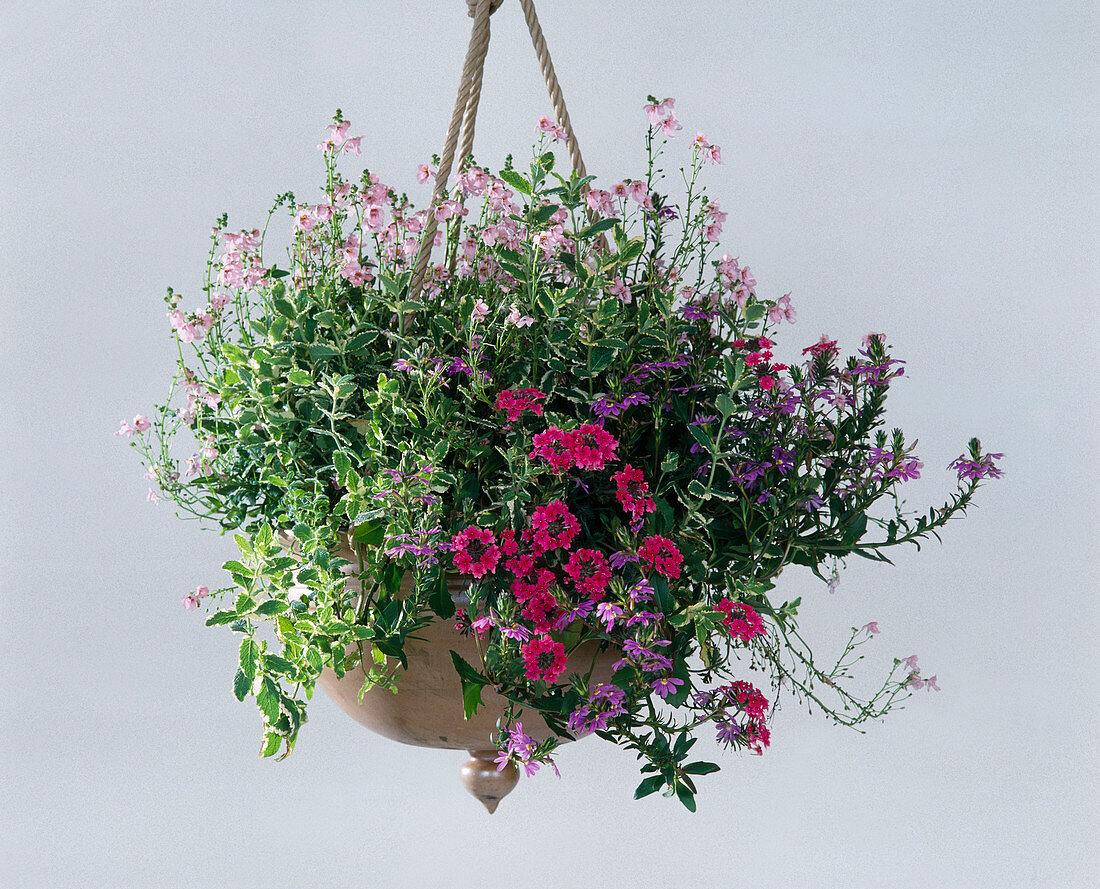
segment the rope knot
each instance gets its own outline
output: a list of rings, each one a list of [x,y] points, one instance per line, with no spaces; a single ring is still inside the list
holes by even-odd
[[[474,18],[479,0],[466,0],[468,8],[468,16]],[[502,4],[504,0],[491,0],[490,5],[490,14],[494,13]]]

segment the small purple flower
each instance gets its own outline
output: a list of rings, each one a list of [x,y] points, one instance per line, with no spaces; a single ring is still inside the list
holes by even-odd
[[[639,556],[634,552],[623,550],[612,554],[609,558],[609,562],[612,568],[616,570],[621,570],[624,566],[630,562],[635,562],[639,561]]]
[[[616,619],[623,615],[622,609],[618,606],[608,602],[601,602],[596,606],[597,619],[603,623],[606,632],[610,633],[613,628]]]
[[[683,685],[683,681],[673,677],[663,677],[654,680],[650,686],[663,699],[667,699],[670,694],[674,694],[678,686]]]
[[[726,720],[722,721],[716,721],[717,735],[717,741],[732,745],[737,742],[742,733],[742,728],[732,720]]]
[[[628,597],[631,605],[633,606],[643,602],[651,601],[655,590],[646,578],[642,578],[637,584],[628,591]]]

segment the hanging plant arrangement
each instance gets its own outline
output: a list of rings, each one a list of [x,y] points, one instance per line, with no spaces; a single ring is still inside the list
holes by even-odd
[[[232,583],[212,591],[203,585],[183,601],[242,636],[233,689],[239,699],[255,698],[264,721],[263,755],[288,754],[297,741],[315,685],[320,684],[357,718],[402,741],[477,750],[468,780],[491,809],[513,782],[517,765],[530,774],[552,761],[559,743],[593,734],[638,756],[643,776],[635,797],[663,790],[694,811],[697,778],[720,768],[691,751],[701,732],[730,748],[760,753],[770,744],[769,713],[784,692],[847,726],[879,718],[918,688],[936,688],[912,658],[896,660],[869,696],[848,689],[849,668],[878,628],[853,629],[837,662],[822,666],[797,631],[799,600],[786,600],[776,583],[786,566],[802,566],[829,583],[837,563],[851,554],[883,562],[890,547],[918,543],[964,512],[980,482],[1001,472],[976,439],[952,465],[959,486],[943,505],[916,515],[903,510],[897,491],[923,468],[906,435],[884,429],[886,394],[904,369],[881,334],[868,334],[849,358],[825,336],[778,362],[782,327],[796,317],[790,296],[761,295],[750,269],[717,246],[726,214],[704,189],[705,167],[721,160],[718,145],[681,135],[672,98],[645,104],[647,167],[641,175],[603,184],[585,173],[564,113],[540,120],[531,159],[491,174],[460,151],[460,171],[449,189],[450,158],[438,163],[433,199],[420,211],[373,171],[347,179],[341,158],[362,148],[339,112],[320,147],[325,174],[320,202],[280,195],[261,229],[234,230],[217,220],[199,307],[170,289],[165,301],[179,362],[169,401],[119,429],[143,455],[152,485],[149,494],[235,534],[241,556],[224,564]],[[285,266],[268,242],[278,231],[290,236]],[[563,170],[556,143],[570,147],[573,170]],[[260,638],[264,622],[273,624],[277,645]],[[489,17],[483,0],[474,29]],[[470,89],[455,110],[469,111]]]

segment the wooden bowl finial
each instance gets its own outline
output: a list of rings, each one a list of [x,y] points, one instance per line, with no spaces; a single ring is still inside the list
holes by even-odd
[[[498,769],[495,759],[497,754],[497,750],[470,751],[471,758],[461,767],[461,779],[466,789],[482,803],[491,815],[495,811],[501,799],[515,788],[519,780],[519,772],[515,764],[510,762],[502,769]]]

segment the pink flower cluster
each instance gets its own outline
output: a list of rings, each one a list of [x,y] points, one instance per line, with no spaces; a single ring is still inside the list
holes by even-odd
[[[622,470],[612,476],[617,486],[616,497],[634,522],[639,522],[647,513],[655,512],[656,504],[649,492],[649,486],[641,470],[627,464]]]
[[[618,441],[599,424],[585,424],[577,429],[566,431],[554,426],[533,437],[533,449],[528,455],[531,460],[540,459],[545,461],[556,474],[572,469],[603,470],[608,462],[615,459]]]
[[[186,610],[194,610],[198,608],[202,599],[211,594],[209,589],[206,585],[201,585],[196,588],[195,592],[183,597],[180,601]]]
[[[646,571],[655,570],[671,580],[680,577],[683,556],[672,541],[660,535],[653,535],[645,540],[639,549],[638,554]]]
[[[547,396],[539,390],[534,388],[527,388],[514,390],[503,390],[498,393],[495,403],[496,409],[505,412],[509,422],[514,422],[520,418],[524,412],[530,411],[538,416],[543,416],[543,407],[541,403]]]
[[[731,636],[747,643],[758,637],[766,634],[766,627],[758,612],[746,603],[736,603],[727,598],[723,598],[714,608],[726,615],[722,622]]]
[[[261,235],[258,229],[247,232],[221,232],[221,239],[225,250],[219,259],[220,268],[217,281],[222,285],[233,288],[257,288],[265,282],[268,270],[263,267],[260,257],[260,245]],[[217,295],[211,299],[211,307],[214,313],[228,302],[228,296]]]
[[[536,124],[535,128],[536,132],[543,132],[548,134],[553,141],[566,142],[568,137],[566,132],[563,127],[558,124],[549,117],[544,115]]]
[[[520,652],[524,662],[526,678],[532,681],[543,681],[550,684],[555,683],[567,666],[567,658],[563,644],[553,640],[548,636],[542,635],[521,646]]]
[[[361,136],[348,138],[347,133],[351,125],[349,121],[337,121],[327,127],[327,138],[318,145],[318,150],[325,154],[348,153],[353,153],[357,156],[361,156]]]
[[[698,132],[694,140],[693,146],[702,160],[711,164],[721,164],[721,150],[719,146],[712,144],[703,132]]]
[[[667,136],[671,136],[682,127],[675,115],[674,110],[675,100],[671,98],[666,98],[659,102],[653,100],[644,106],[651,128],[659,128]]]
[[[134,417],[132,421],[121,420],[119,429],[114,435],[125,436],[130,439],[136,434],[142,433],[151,428],[151,424],[147,416],[138,414]]]

